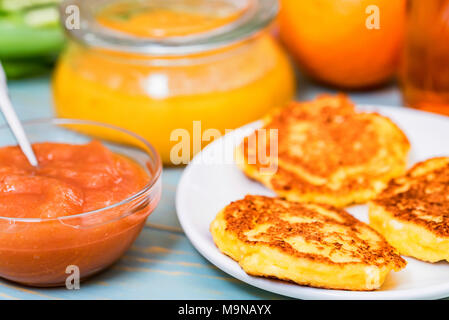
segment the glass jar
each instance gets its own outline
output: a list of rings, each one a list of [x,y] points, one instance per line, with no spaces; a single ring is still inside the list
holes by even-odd
[[[415,0],[411,0],[408,4],[408,9],[406,41],[400,71],[400,76],[403,93],[404,101],[408,106],[427,111],[449,115],[449,0],[429,0],[425,1]]]
[[[67,30],[71,40],[65,53],[61,56],[53,78],[53,95],[57,116],[95,120],[117,125],[135,132],[150,140],[158,150],[165,164],[175,164],[186,163],[199,149],[196,145],[204,146],[211,137],[202,138],[202,133],[209,129],[216,129],[223,135],[226,129],[232,129],[257,119],[273,108],[282,106],[293,97],[295,89],[293,72],[285,52],[272,37],[268,28],[278,12],[277,0],[200,0],[92,1],[70,0],[63,3],[63,11],[68,4],[80,7],[81,29]],[[181,149],[175,147],[181,143],[185,146]],[[188,137],[189,141],[180,141]]]

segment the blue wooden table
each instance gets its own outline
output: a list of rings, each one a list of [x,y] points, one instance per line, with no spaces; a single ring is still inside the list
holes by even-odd
[[[104,272],[81,284],[81,290],[71,291],[62,288],[40,289],[25,287],[0,279],[0,299],[283,299],[284,297],[260,290],[239,281],[221,271],[212,265],[195,250],[183,232],[177,219],[175,207],[175,196],[177,184],[183,169],[165,169],[163,176],[163,196],[157,210],[150,216],[144,229],[132,247],[119,262]],[[48,77],[29,80],[11,82],[9,86],[13,102],[22,119],[44,118],[52,116],[50,88]],[[380,104],[396,106],[402,104],[399,93],[395,85],[376,90],[351,94],[351,98],[357,103],[370,104]],[[315,85],[301,78],[299,82],[298,99],[309,99],[320,93],[335,91]]]

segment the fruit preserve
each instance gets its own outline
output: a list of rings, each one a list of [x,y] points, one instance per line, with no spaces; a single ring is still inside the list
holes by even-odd
[[[0,148],[0,277],[33,286],[62,286],[72,271],[76,269],[80,280],[102,270],[117,260],[131,245],[142,229],[148,216],[155,209],[160,197],[160,177],[161,165],[158,157],[146,143],[125,132],[108,127],[76,121],[57,119],[51,123],[37,122],[25,125],[39,163],[37,169],[29,164],[19,147],[9,145],[10,135],[5,127],[0,128],[1,143],[6,145]],[[126,145],[111,145],[117,152],[111,150],[99,141],[86,142],[90,138],[67,129],[69,128],[84,132],[100,132],[107,135],[113,131]],[[46,142],[47,138],[59,140]]]

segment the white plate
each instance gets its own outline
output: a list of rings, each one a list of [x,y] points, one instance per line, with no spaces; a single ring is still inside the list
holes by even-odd
[[[235,146],[247,135],[261,124],[254,123],[234,131],[220,139],[213,142],[194,158],[185,170],[178,187],[176,202],[177,214],[184,231],[197,250],[212,263],[225,272],[253,286],[287,296],[304,299],[431,299],[449,297],[449,263],[430,264],[407,258],[408,266],[400,272],[391,272],[381,290],[370,292],[362,292],[320,289],[302,286],[274,280],[249,276],[239,267],[238,263],[221,253],[214,244],[209,229],[209,225],[220,210],[232,201],[240,199],[247,194],[274,195],[271,191],[257,183],[246,178],[232,161]],[[406,133],[412,145],[410,164],[437,156],[449,156],[449,117],[440,116],[404,108],[380,106],[364,106],[360,109],[377,111],[395,121]],[[358,206],[347,210],[361,221],[367,221],[367,206]]]

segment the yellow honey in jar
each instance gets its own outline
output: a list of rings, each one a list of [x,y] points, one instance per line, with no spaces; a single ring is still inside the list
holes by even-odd
[[[223,133],[257,119],[273,108],[282,106],[292,98],[295,90],[293,72],[285,52],[272,37],[267,29],[277,12],[277,0],[232,0],[108,1],[108,5],[101,5],[105,2],[70,0],[81,8],[82,29],[68,31],[72,39],[66,51],[60,59],[53,80],[53,96],[57,115],[61,117],[96,120],[120,126],[137,133],[150,140],[160,153],[165,164],[171,164],[170,153],[177,142],[172,133],[181,128],[192,134],[194,121],[201,121],[201,130],[216,129]],[[184,154],[189,158],[194,154]]]

